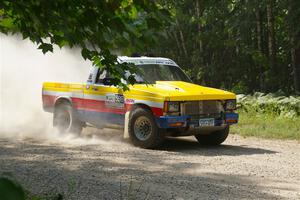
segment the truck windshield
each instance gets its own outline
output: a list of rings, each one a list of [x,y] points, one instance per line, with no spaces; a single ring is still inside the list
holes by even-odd
[[[166,65],[155,64],[152,64],[148,65],[139,65],[137,66],[139,70],[139,71],[135,76],[137,83],[144,83],[155,84],[156,81],[178,81],[191,82],[191,81],[187,76],[180,68],[176,66]]]

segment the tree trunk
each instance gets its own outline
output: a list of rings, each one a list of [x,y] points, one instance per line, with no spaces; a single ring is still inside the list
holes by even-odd
[[[298,95],[300,95],[300,46],[298,45],[296,45],[296,41],[300,40],[300,34],[298,38],[292,38],[291,41],[292,45],[291,52],[291,58],[293,71],[293,75],[294,85],[295,93]]]
[[[200,10],[200,0],[196,0],[195,2],[196,4],[195,6],[197,18],[198,22],[197,25],[199,40],[199,52],[202,53],[202,42],[200,38],[201,34],[201,27],[200,18],[202,14],[202,12],[204,11]]]
[[[195,10],[197,18],[197,25],[198,43],[195,44],[198,44],[198,51],[197,50],[195,51],[200,53],[198,53],[197,63],[194,64],[194,69],[199,68],[199,66],[203,66],[204,64],[203,46],[203,43],[201,39],[201,32],[202,30],[201,23],[200,19],[203,13],[204,9],[203,2],[200,0],[196,0],[195,3]],[[202,5],[202,9],[201,7]],[[198,70],[199,72],[199,69]]]
[[[185,38],[184,37],[183,32],[180,27],[178,20],[176,18],[176,23],[178,28],[181,42],[185,58],[189,57],[188,56],[187,50],[185,42]]]
[[[261,12],[259,8],[257,8],[256,11],[256,20],[257,38],[257,48],[259,52],[260,52],[262,56],[263,54],[262,37],[263,37],[262,32],[262,21]],[[261,64],[260,63],[259,70],[259,86],[261,91],[263,91],[265,90],[264,81],[264,66]]]
[[[277,84],[275,81],[273,76],[277,74],[276,65],[276,56],[275,39],[274,20],[274,15],[273,10],[274,4],[274,0],[268,0],[267,7],[267,13],[268,31],[268,47],[270,71],[271,72],[270,75],[271,75],[270,79],[272,80],[270,84],[270,89],[273,90],[275,89],[275,85]]]
[[[176,42],[176,44],[179,54],[179,56],[182,52],[181,53],[180,43],[178,39],[177,33],[174,31],[175,32],[171,31],[170,34],[173,34]]]
[[[293,73],[293,84],[296,95],[300,95],[300,31],[298,28],[298,21],[295,20],[300,14],[299,8],[300,4],[299,0],[289,0],[288,13],[288,20],[287,22],[289,26],[290,43],[291,47],[291,62]]]

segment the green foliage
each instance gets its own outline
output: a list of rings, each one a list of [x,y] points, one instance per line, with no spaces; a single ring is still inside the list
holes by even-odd
[[[189,69],[183,69],[184,72],[191,78],[193,82],[200,84],[201,84],[201,80],[203,80],[204,73],[203,70],[202,72],[200,68],[194,70],[187,68]]]
[[[233,86],[234,87],[230,90],[233,92],[237,94],[240,94],[244,92],[249,90],[245,83],[246,82],[241,81],[240,82]]]
[[[275,94],[268,94],[258,93],[258,92],[253,95],[244,95],[242,94],[237,96],[238,105],[240,106],[240,110],[253,115],[256,114],[265,114],[276,117],[277,116],[284,118],[293,118],[300,117],[300,97],[290,96],[288,97],[282,96]]]
[[[0,199],[3,200],[25,200],[25,193],[22,187],[18,184],[14,182],[9,179],[4,177],[0,177]]]
[[[0,177],[0,199],[3,200],[23,200],[27,199],[34,200],[57,200],[68,199],[72,197],[69,195],[65,196],[59,193],[53,192],[40,196],[32,194],[30,191],[25,191],[21,185],[15,180],[14,175],[9,172],[5,172],[0,175],[4,177]],[[131,179],[127,188],[124,194],[123,194],[121,181],[120,184],[120,200],[132,200],[139,199],[143,197],[144,200],[149,199],[149,188],[148,190],[145,194],[141,195],[142,191],[141,191],[143,184],[143,182],[139,183],[138,187],[136,188],[133,183],[132,179]],[[76,185],[76,181],[72,178],[68,183],[68,191],[65,192],[68,194],[74,194]],[[11,178],[6,178],[6,177],[10,177]]]
[[[236,134],[247,137],[250,136],[261,138],[274,139],[291,139],[300,141],[300,117],[287,118],[285,117],[280,117],[268,114],[261,114],[250,112],[239,111],[239,123],[231,126],[231,133]]]
[[[121,79],[126,79],[124,71],[129,69],[132,73],[135,68],[124,65],[115,65],[116,59],[112,52],[127,54],[134,52],[142,52],[153,53],[159,56],[172,58],[201,84],[213,87],[223,88],[241,93],[252,93],[258,91],[269,93],[281,90],[288,94],[296,94],[300,88],[300,30],[299,26],[300,10],[300,0],[283,1],[277,0],[234,0],[225,0],[221,1],[211,0],[185,0],[171,1],[161,0],[149,1],[141,0],[77,1],[59,0],[55,1],[35,0],[2,0],[0,4],[0,31],[4,33],[15,32],[21,32],[24,38],[28,38],[35,42],[44,53],[53,51],[53,45],[64,46],[79,46],[82,50],[82,58],[91,60],[98,67],[107,67],[110,73],[114,78],[113,83],[127,90],[127,85],[122,84]],[[128,82],[133,83],[135,79],[131,77]]]
[[[121,78],[126,79],[124,71],[133,69],[133,66],[117,65],[116,56],[111,54],[116,50],[128,53],[135,51],[144,51],[148,48],[157,43],[157,37],[163,35],[163,28],[169,21],[169,13],[157,3],[153,1],[135,0],[128,1],[124,0],[96,1],[92,0],[80,1],[58,0],[59,1],[29,0],[20,0],[16,1],[4,0],[0,2],[0,31],[4,33],[21,33],[24,39],[28,38],[33,42],[39,45],[39,48],[45,53],[53,51],[53,44],[62,47],[67,45],[71,47],[76,46],[81,48],[83,58],[91,60],[93,64],[99,67],[106,67],[111,75],[115,77],[113,84],[117,85],[124,88],[125,87],[121,82]],[[133,83],[135,79],[130,79],[128,83]]]
[[[300,96],[288,96],[290,97],[282,96],[279,91],[277,94],[266,94],[257,92],[253,95],[237,95],[239,118],[239,123],[231,127],[232,132],[239,134],[243,136],[252,136],[265,138],[284,139],[291,139],[300,140]]]
[[[167,27],[168,40],[161,39],[161,45],[157,46],[154,51],[159,55],[172,58],[178,62],[178,64],[195,76],[199,71],[202,73],[196,82],[209,86],[221,88],[221,87],[241,93],[251,93],[256,91],[269,92],[275,92],[280,89],[289,94],[296,93],[295,88],[294,77],[295,71],[292,67],[291,52],[291,46],[292,36],[299,34],[296,46],[300,47],[300,29],[298,23],[300,16],[300,1],[296,0],[283,1],[277,0],[264,0],[260,1],[256,0],[237,0],[233,1],[229,0],[220,1],[210,0],[161,1],[171,11],[173,23]],[[275,67],[271,67],[270,50],[270,36],[269,31],[272,27],[268,24],[267,13],[267,6],[273,1],[272,7],[274,18],[274,35],[275,45],[274,50],[275,54]],[[300,69],[300,60],[298,65]]]

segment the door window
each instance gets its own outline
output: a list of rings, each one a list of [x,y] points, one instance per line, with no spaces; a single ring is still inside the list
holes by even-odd
[[[105,69],[101,69],[103,70],[98,70],[98,73],[96,79],[96,84],[100,84],[103,85],[104,83],[104,79],[107,78],[108,74],[107,75],[107,70]]]

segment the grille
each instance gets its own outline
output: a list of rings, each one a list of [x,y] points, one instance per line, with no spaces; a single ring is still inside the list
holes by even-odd
[[[181,104],[181,115],[203,115],[203,116],[215,114],[219,114],[223,111],[224,113],[224,109],[221,101],[213,100],[208,100],[204,101],[190,101],[182,103]]]

